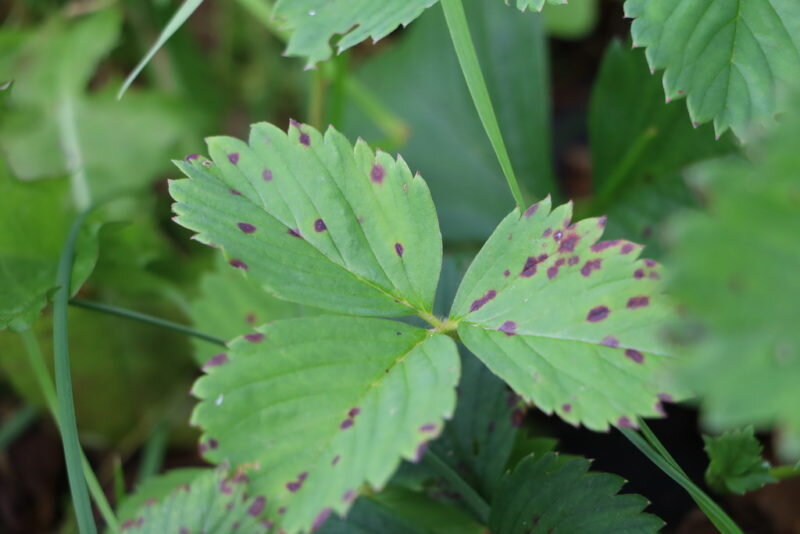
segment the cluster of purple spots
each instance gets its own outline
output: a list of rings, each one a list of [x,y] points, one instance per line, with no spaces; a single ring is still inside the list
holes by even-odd
[[[273,176],[272,171],[268,169],[264,169],[266,170],[263,170],[262,175],[263,180],[268,182],[273,180]]]
[[[606,306],[598,306],[593,308],[588,312],[586,320],[590,322],[598,322],[603,320],[607,318],[610,313],[610,309]]]
[[[317,219],[316,219],[314,224],[314,228],[316,232],[322,232],[328,229],[324,221],[320,218]]]
[[[644,360],[644,354],[638,350],[632,349],[626,349],[624,355],[636,363],[641,364]]]
[[[586,277],[590,276],[593,271],[601,269],[602,259],[596,258],[597,259],[588,260],[582,267],[580,271],[583,276]]]
[[[296,481],[291,481],[286,484],[286,488],[292,493],[296,492],[301,489],[304,482],[308,476],[308,472],[301,472],[298,476]]]
[[[470,308],[470,312],[474,312],[478,310],[482,307],[488,302],[496,297],[497,293],[495,289],[490,289],[481,297],[472,302]]]
[[[122,523],[121,528],[123,530],[125,530],[133,528],[137,528],[141,527],[144,523],[144,517],[139,517],[135,519],[129,519]]]
[[[516,333],[517,324],[513,321],[506,321],[497,329],[504,334],[509,337],[514,336]]]
[[[344,430],[349,428],[354,425],[355,417],[359,415],[361,410],[355,406],[348,411],[348,417],[340,423],[340,429]]]
[[[535,214],[538,209],[540,203],[536,203],[532,205],[524,212],[524,217],[530,217]]]
[[[219,366],[229,362],[229,359],[226,353],[220,353],[213,356],[208,360],[207,360],[203,366],[204,372],[210,368]]]
[[[202,455],[209,450],[214,450],[218,448],[218,444],[217,440],[213,439],[209,439],[207,443],[200,442],[198,446],[198,452]]]
[[[531,256],[527,258],[522,270],[519,276],[527,278],[533,276],[537,271],[537,265],[544,261],[548,258],[548,254],[541,254],[537,257]]]
[[[394,248],[397,255],[397,256],[402,258],[404,253],[404,247],[401,243],[397,242],[399,243],[395,243]]]
[[[346,502],[350,502],[354,499],[356,494],[353,490],[348,490],[343,494],[342,499],[342,501]]]
[[[551,280],[557,276],[559,272],[559,268],[567,261],[563,258],[559,258],[555,263],[548,268],[547,273],[547,277]]]
[[[249,223],[244,222],[240,222],[236,224],[240,230],[245,233],[248,234],[254,233],[256,231],[256,227],[253,225]]]
[[[239,153],[232,153],[228,154],[228,159],[231,163],[235,165],[238,164],[240,157]]]
[[[641,307],[645,307],[649,305],[649,296],[635,296],[637,297],[632,297],[628,299],[627,304],[627,308],[632,309],[640,308]]]
[[[296,238],[302,238],[300,231],[296,228],[289,228],[287,231],[288,234]]]
[[[421,426],[420,425],[419,431],[425,433],[429,433],[433,432],[437,429],[437,425],[434,423],[428,423]]]
[[[385,175],[385,170],[383,166],[377,163],[372,166],[370,174],[371,181],[379,184],[383,182]]]
[[[640,268],[634,271],[634,278],[639,279],[643,279],[646,275],[650,279],[654,280],[658,280],[661,278],[659,273],[654,270],[648,273],[645,272],[645,270]]]
[[[229,264],[233,267],[244,270],[250,269],[246,263],[239,259],[231,259],[230,261],[229,259]]]
[[[526,410],[523,408],[517,408],[512,411],[511,418],[511,423],[513,427],[518,428],[522,427],[524,423],[526,414]]]
[[[330,508],[325,508],[318,514],[314,521],[312,525],[312,532],[317,530],[322,527],[327,520],[330,516],[332,511]]]
[[[570,234],[560,243],[558,251],[561,253],[569,252],[573,252],[576,246],[580,239],[579,235],[572,233],[574,234]]]
[[[639,427],[632,421],[626,416],[622,416],[617,421],[617,425],[621,428],[636,429]]]
[[[262,341],[264,339],[265,335],[262,333],[255,332],[257,333],[253,333],[247,334],[244,337],[246,340],[252,343],[258,343]]]
[[[248,513],[252,516],[256,517],[260,516],[263,512],[265,508],[267,502],[266,497],[262,496],[257,496],[253,501],[248,509]]]

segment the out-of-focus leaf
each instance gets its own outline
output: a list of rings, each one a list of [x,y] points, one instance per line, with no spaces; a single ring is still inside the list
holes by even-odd
[[[308,528],[335,512],[341,515],[347,511],[365,482],[375,488],[384,487],[402,459],[419,460],[427,443],[441,433],[443,420],[452,416],[460,366],[454,342],[449,337],[394,321],[349,317],[324,316],[277,321],[232,342],[227,353],[205,369],[208,374],[197,381],[192,392],[201,399],[191,420],[203,429],[201,448],[210,462],[260,466],[250,474],[252,491],[269,496],[266,517],[290,534]]]
[[[116,511],[117,518],[122,522],[136,519],[138,510],[154,500],[161,500],[172,492],[183,486],[190,486],[194,481],[211,472],[209,468],[178,468],[169,471],[161,475],[149,477],[119,504]]]
[[[574,458],[561,461],[556,454],[549,453],[540,457],[528,456],[511,472],[506,475],[493,501],[489,526],[492,534],[539,534],[552,533],[575,534],[636,534],[657,533],[664,524],[658,517],[642,512],[648,503],[642,496],[630,494],[617,495],[624,482],[622,478],[611,474],[588,472],[590,462],[582,458]]]
[[[626,0],[625,16],[635,19],[631,28],[634,44],[646,47],[648,62],[653,69],[664,69],[663,86],[668,101],[686,96],[691,121],[699,123],[713,121],[716,132],[721,135],[730,127],[739,138],[746,138],[752,124],[762,125],[773,120],[773,115],[785,108],[784,96],[787,89],[800,86],[800,4],[795,0],[649,0]]]
[[[639,258],[642,246],[622,240],[598,241],[603,232],[605,219],[587,219],[572,223],[572,204],[566,204],[551,210],[549,197],[522,213],[517,209],[510,213],[481,250],[464,277],[451,312],[462,342],[522,397],[547,413],[555,413],[567,422],[585,425],[592,430],[606,430],[610,425],[633,427],[637,417],[662,417],[661,401],[684,397],[683,389],[665,379],[676,363],[659,334],[675,312],[662,290],[660,266],[651,260]]]
[[[477,117],[454,51],[442,13],[437,8],[415,23],[394,47],[366,62],[357,75],[394,114],[406,121],[410,134],[408,143],[400,149],[413,168],[418,169],[428,182],[439,212],[444,236],[451,240],[484,240],[513,205],[513,201],[487,137]],[[511,159],[523,188],[540,197],[555,192],[551,169],[549,73],[547,44],[540,15],[533,13],[519,14],[496,0],[467,0],[465,5],[476,48]],[[348,103],[344,118],[345,132],[377,141],[382,137],[362,111]]]
[[[544,7],[543,14],[546,30],[551,36],[562,39],[576,40],[588,36],[596,26],[599,13],[597,0],[565,0],[561,2],[557,1],[550,2]],[[553,4],[564,4],[562,5],[551,5]]]
[[[735,428],[751,424],[761,428],[774,425],[778,427],[779,449],[787,458],[795,460],[800,457],[800,392],[800,333],[796,318],[800,316],[800,244],[800,154],[797,149],[800,122],[796,115],[787,115],[781,131],[752,149],[750,163],[738,157],[696,167],[692,175],[693,181],[700,185],[708,202],[708,212],[686,212],[672,222],[670,236],[675,244],[670,263],[675,266],[672,290],[679,298],[688,317],[700,323],[681,338],[691,352],[684,378],[701,395],[705,422],[715,429]]]
[[[522,11],[527,9],[541,11],[547,5],[563,5],[568,3],[567,0],[514,0],[517,8]],[[511,3],[511,0],[504,0],[507,5]]]
[[[769,483],[773,483],[777,481],[770,473],[769,463],[762,456],[762,446],[756,438],[752,426],[723,433],[718,436],[704,436],[705,450],[709,457],[710,462],[705,474],[706,482],[715,490],[722,493],[730,492],[740,494],[758,489]]]

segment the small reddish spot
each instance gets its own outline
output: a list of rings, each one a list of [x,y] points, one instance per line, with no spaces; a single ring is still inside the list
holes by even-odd
[[[281,515],[285,514],[287,509],[285,508],[287,507],[279,507],[277,511],[278,514]]]
[[[550,266],[547,270],[547,275],[548,279],[552,279],[555,278],[558,274],[559,270],[559,266],[557,265],[552,265],[554,266]]]
[[[299,139],[300,143],[305,146],[310,146],[310,138],[308,134],[304,132],[301,132]]]
[[[263,496],[257,496],[254,500],[248,509],[248,514],[252,516],[256,517],[262,514],[264,510],[266,503],[266,498]]]
[[[192,161],[199,159],[199,155],[197,154],[190,154],[185,157],[185,161],[189,162]]]
[[[234,267],[240,269],[245,270],[249,269],[248,265],[244,262],[242,260],[236,259],[231,259],[230,261],[229,259],[229,264]]]
[[[246,315],[245,320],[248,324],[252,324],[251,325],[255,323],[257,319],[256,315],[251,312]]]
[[[640,351],[633,349],[625,349],[625,355],[633,361],[640,364],[644,362],[644,355]]]
[[[542,237],[546,238],[547,237],[552,234],[552,230],[551,228],[546,228],[542,234]]]
[[[209,439],[208,443],[208,447],[212,450],[214,450],[218,448],[218,442],[217,440],[212,438],[213,439]]]
[[[298,238],[302,238],[300,231],[296,228],[291,228],[287,230],[287,233],[292,236]]]
[[[634,275],[633,275],[635,279],[641,279],[645,277],[645,273],[643,269],[637,269],[634,273]]]
[[[637,427],[627,416],[623,416],[619,418],[616,425],[622,428],[636,429]]]
[[[570,234],[562,241],[559,247],[559,252],[573,252],[580,238],[577,234]]]
[[[340,429],[344,430],[349,428],[353,426],[354,422],[353,419],[348,418],[348,419],[343,420],[340,424]]]
[[[238,153],[231,153],[227,155],[230,162],[231,163],[235,165],[238,164],[239,160],[240,157]]]
[[[470,307],[470,312],[474,312],[478,310],[491,300],[495,298],[497,293],[495,289],[491,289],[486,292],[486,294],[473,302]]]
[[[314,228],[316,232],[322,232],[324,231],[328,228],[322,219],[317,219],[314,224]]]
[[[601,268],[602,259],[598,258],[597,259],[589,260],[583,265],[580,271],[583,276],[586,277],[590,276],[593,271]]]
[[[524,212],[524,217],[529,217],[535,214],[538,209],[539,205],[540,204],[536,203],[532,205]]]
[[[423,425],[419,428],[420,432],[428,433],[429,432],[433,432],[437,429],[437,425],[433,423],[428,423]]]
[[[235,483],[246,483],[248,482],[248,478],[246,474],[242,472],[238,472],[231,480]]]
[[[377,163],[373,165],[370,174],[371,180],[375,183],[382,183],[384,179],[385,175],[385,170],[383,166]]]
[[[640,308],[641,307],[645,307],[649,305],[649,296],[638,296],[636,297],[632,297],[628,300],[627,304],[627,308],[632,309]]]
[[[504,277],[508,277],[510,274],[510,270],[506,269],[503,273]]]
[[[628,254],[634,250],[635,246],[631,243],[626,243],[621,247],[620,252],[620,253],[624,255]]]
[[[206,370],[210,368],[222,365],[228,363],[229,359],[226,353],[221,353],[211,357],[203,366],[203,370]]]
[[[510,337],[515,335],[516,333],[517,324],[513,321],[506,321],[500,326],[498,330],[504,333],[505,335]]]
[[[335,466],[336,465],[337,465],[340,459],[340,455],[337,454],[332,460],[331,465]]]
[[[395,243],[394,247],[397,255],[402,258],[404,253],[404,246],[400,243]]]
[[[249,234],[253,233],[256,231],[256,227],[249,223],[241,222],[237,224],[237,225],[242,232]]]
[[[561,407],[563,411],[568,413],[571,412],[572,408],[571,404],[565,404]]]
[[[264,181],[272,181],[273,177],[273,174],[271,170],[267,169],[265,169],[262,173],[262,177]]]
[[[599,306],[590,310],[587,316],[587,321],[592,322],[598,322],[603,320],[607,318],[610,313],[609,308],[605,306]]]
[[[241,192],[237,190],[232,188],[233,189],[229,189],[229,193],[233,195],[239,196],[243,196]]]
[[[644,262],[647,267],[655,267],[657,264],[657,262],[651,259],[644,259]]]
[[[608,336],[602,339],[600,343],[605,346],[611,347],[615,348],[619,346],[619,342],[618,339],[612,336]]]
[[[315,531],[322,527],[322,526],[327,520],[331,514],[331,508],[325,508],[318,514],[314,521],[312,525],[312,531]]]
[[[263,333],[250,333],[252,334],[247,334],[244,336],[248,341],[253,343],[257,343],[261,342],[264,338],[265,337]]]
[[[361,411],[360,408],[356,407],[352,408],[348,411],[348,413],[349,417],[353,418],[360,414]]]

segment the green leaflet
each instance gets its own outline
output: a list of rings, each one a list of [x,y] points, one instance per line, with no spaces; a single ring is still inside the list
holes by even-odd
[[[649,504],[642,496],[628,494],[617,495],[624,482],[619,476],[609,474],[588,472],[590,462],[582,458],[561,458],[555,454],[549,453],[539,457],[528,456],[517,467],[505,477],[493,501],[489,528],[493,534],[641,534],[658,532],[664,524],[658,517],[641,512]]]
[[[354,147],[332,127],[323,135],[309,126],[293,122],[288,134],[267,123],[252,126],[249,145],[233,138],[219,137],[207,141],[213,162],[194,157],[177,164],[191,179],[171,182],[170,187],[178,223],[198,233],[197,240],[223,247],[231,265],[246,271],[258,284],[282,299],[350,314],[390,316],[431,313],[441,263],[442,245],[436,213],[427,186],[419,175],[413,176],[404,161],[382,152],[375,153],[361,140]]]
[[[762,456],[763,447],[754,435],[753,427],[730,431],[718,436],[704,436],[705,448],[710,460],[705,476],[707,483],[715,490],[722,493],[729,492],[741,494],[758,489],[769,483],[778,482],[770,473],[770,465]]]
[[[271,531],[271,525],[260,519],[267,500],[261,495],[249,496],[246,473],[239,473],[229,478],[223,470],[209,470],[206,474],[195,475],[190,484],[178,487],[161,499],[144,505],[138,512],[134,518],[126,520],[121,527],[126,533],[145,534],[193,534],[201,532],[212,534],[265,534]]]
[[[516,7],[521,11],[528,10],[542,11],[546,3],[552,5],[561,5],[569,3],[567,0],[515,0]],[[511,0],[505,0],[505,2],[508,6]]]
[[[782,97],[787,88],[800,85],[800,3],[793,0],[628,0],[624,3],[626,16],[633,18],[632,33],[635,46],[646,46],[648,62],[653,69],[665,68],[663,83],[667,101],[685,96],[692,122],[703,123],[712,120],[718,136],[730,127],[739,138],[746,138],[752,125],[765,125],[785,106]]]
[[[195,468],[175,468],[161,475],[150,477],[137,487],[133,493],[125,497],[117,507],[116,514],[120,521],[136,520],[139,509],[155,500],[161,500],[178,488],[184,485],[190,485],[196,480],[212,471],[207,468]]]
[[[197,381],[192,392],[201,399],[191,419],[204,430],[201,447],[210,462],[255,466],[250,476],[252,491],[267,496],[266,517],[290,533],[306,529],[334,511],[344,515],[364,482],[375,488],[384,486],[402,458],[418,461],[427,443],[441,432],[443,418],[451,418],[455,405],[455,389],[459,374],[459,362],[454,342],[448,337],[393,321],[348,317],[325,316],[277,321],[233,342],[226,356],[207,368],[208,375]]]
[[[572,206],[567,204],[551,210],[549,197],[521,214],[515,209],[499,226],[469,268],[456,297],[451,314],[459,322],[458,331],[462,342],[523,397],[547,413],[555,412],[567,422],[583,424],[594,430],[606,430],[610,424],[632,427],[637,416],[661,416],[661,400],[676,400],[685,394],[667,383],[662,376],[672,363],[666,347],[659,340],[659,327],[673,312],[661,289],[661,268],[656,262],[638,258],[642,246],[621,240],[599,242],[606,219],[589,219],[571,224]]]
[[[335,45],[339,53],[370,37],[376,41],[386,36],[401,25],[405,26],[415,19],[427,8],[435,4],[437,0],[383,0],[379,2],[372,0],[279,0],[275,6],[274,15],[279,21],[284,21],[287,29],[292,32],[286,51],[287,55],[307,57],[309,67],[331,56],[330,39],[336,35],[342,35]]]

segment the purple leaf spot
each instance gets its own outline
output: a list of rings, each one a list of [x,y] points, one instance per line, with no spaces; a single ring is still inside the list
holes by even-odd
[[[305,146],[310,146],[310,138],[308,134],[304,132],[301,132],[299,139],[300,143]]]
[[[634,275],[633,275],[635,279],[640,279],[644,278],[645,274],[643,269],[637,269],[634,273]]]
[[[562,410],[567,413],[571,412],[572,408],[571,404],[565,404],[562,406]]]
[[[602,259],[598,258],[597,259],[589,260],[583,265],[580,272],[585,277],[589,277],[593,270],[600,270],[601,266]]]
[[[422,442],[417,446],[414,457],[414,462],[419,462],[422,458],[426,452],[428,447],[428,442]]]
[[[229,193],[236,196],[242,196],[242,193],[239,191],[235,189],[231,188],[230,190],[229,188]]]
[[[345,502],[349,502],[353,500],[355,496],[355,492],[353,490],[349,490],[344,493],[342,500]]]
[[[651,259],[644,259],[644,262],[647,267],[655,267],[657,264],[657,262]]]
[[[348,411],[348,413],[349,417],[353,418],[360,414],[361,411],[360,408],[356,407],[352,408]]]
[[[556,277],[558,274],[559,270],[559,266],[555,265],[553,265],[547,269],[547,275],[548,279],[552,279]]]
[[[229,262],[230,265],[234,267],[239,269],[246,270],[249,268],[247,264],[241,260],[237,259],[231,259]]]
[[[628,300],[627,304],[627,308],[632,309],[640,308],[641,307],[645,307],[649,305],[649,296],[638,296],[636,297],[632,297]]]
[[[552,230],[551,228],[546,228],[542,234],[542,237],[546,238],[552,234]]]
[[[530,217],[535,214],[538,209],[539,205],[540,204],[536,203],[532,205],[524,212],[524,217]]]
[[[230,162],[231,163],[235,165],[238,164],[239,160],[240,157],[238,153],[231,153],[227,155]]]
[[[290,118],[289,121],[291,127],[294,127],[299,129],[301,125],[299,122],[292,118]]]
[[[619,346],[619,342],[618,339],[612,336],[608,336],[602,339],[600,343],[605,346],[615,348]]]
[[[322,527],[322,526],[327,520],[331,514],[331,508],[325,508],[318,514],[314,521],[312,525],[312,531],[315,531]]]
[[[264,181],[272,181],[273,177],[272,171],[268,169],[264,169],[262,173],[262,177]]]
[[[427,433],[436,431],[437,425],[433,423],[428,423],[423,425],[419,428],[419,432]]]
[[[231,494],[233,491],[233,489],[230,485],[228,480],[227,479],[223,479],[220,483],[219,490],[224,494]]]
[[[343,420],[340,424],[340,429],[344,430],[349,428],[353,426],[354,422],[353,420],[348,418],[348,419]]]
[[[285,508],[287,507],[279,507],[277,511],[278,514],[281,515],[285,514],[287,509]]]
[[[185,157],[185,161],[189,162],[192,161],[199,159],[199,155],[197,154],[190,154]]]
[[[641,364],[644,360],[644,355],[640,351],[633,349],[625,349],[625,356],[629,358],[636,363]]]
[[[564,233],[560,230],[557,230],[553,235],[554,240],[558,241],[562,238],[563,234]]]
[[[404,253],[404,246],[400,243],[395,243],[394,247],[397,255],[402,258]]]
[[[635,246],[631,243],[626,243],[621,247],[620,252],[620,253],[624,255],[628,254],[634,250]]]
[[[502,332],[507,336],[513,336],[516,334],[516,330],[517,324],[513,321],[506,321],[500,326],[498,330]]]
[[[252,516],[256,517],[262,514],[264,510],[266,503],[266,498],[263,496],[259,496],[254,499],[248,510],[248,514]]]
[[[242,232],[249,234],[253,233],[256,231],[256,227],[249,223],[241,222],[237,224],[237,225]]]
[[[246,340],[253,343],[257,343],[261,342],[264,338],[264,334],[260,333],[250,333],[252,334],[247,334],[244,336]]]
[[[636,429],[637,427],[627,416],[623,416],[619,418],[616,425],[622,428]]]
[[[337,465],[340,459],[340,455],[337,454],[332,460],[331,465],[335,466],[336,465]]]
[[[328,228],[322,219],[317,219],[314,224],[315,231],[318,232],[322,232],[324,231]]]
[[[598,219],[597,223],[600,228],[604,228],[606,226],[607,220],[607,216],[602,216]]]
[[[537,265],[543,261],[547,259],[547,255],[542,254],[538,257],[531,256],[527,258],[526,262],[520,274],[521,278],[522,277],[528,278],[536,274],[537,270]]]
[[[603,320],[607,318],[610,313],[609,308],[605,306],[597,306],[589,311],[587,317],[587,321],[592,322],[598,322]]]
[[[375,183],[379,184],[383,182],[385,175],[385,170],[383,166],[376,163],[372,167],[370,174],[371,180]]]
[[[661,401],[666,402],[672,402],[673,398],[670,394],[666,393],[659,393],[657,396]]]
[[[571,256],[568,261],[568,265],[573,266],[577,264],[579,262],[580,258],[577,256]]]
[[[224,353],[220,353],[213,356],[208,360],[207,360],[203,366],[203,370],[206,370],[210,368],[222,365],[229,361],[228,355]]]
[[[660,274],[654,271],[648,274],[648,278],[651,279],[656,280],[660,280]]]
[[[562,241],[560,245],[558,250],[562,253],[567,252],[573,252],[580,238],[577,234],[570,234]]]
[[[503,273],[504,277],[508,277],[510,274],[510,270],[506,269]]]
[[[611,240],[609,241],[603,241],[593,244],[590,249],[594,252],[600,252],[619,244],[619,240]]]
[[[295,228],[291,228],[287,230],[287,233],[292,236],[297,238],[301,238],[302,237],[300,233],[299,229]]]
[[[488,302],[496,297],[497,293],[495,289],[490,289],[481,297],[473,302],[470,307],[470,312],[474,312],[478,310],[482,307]]]

